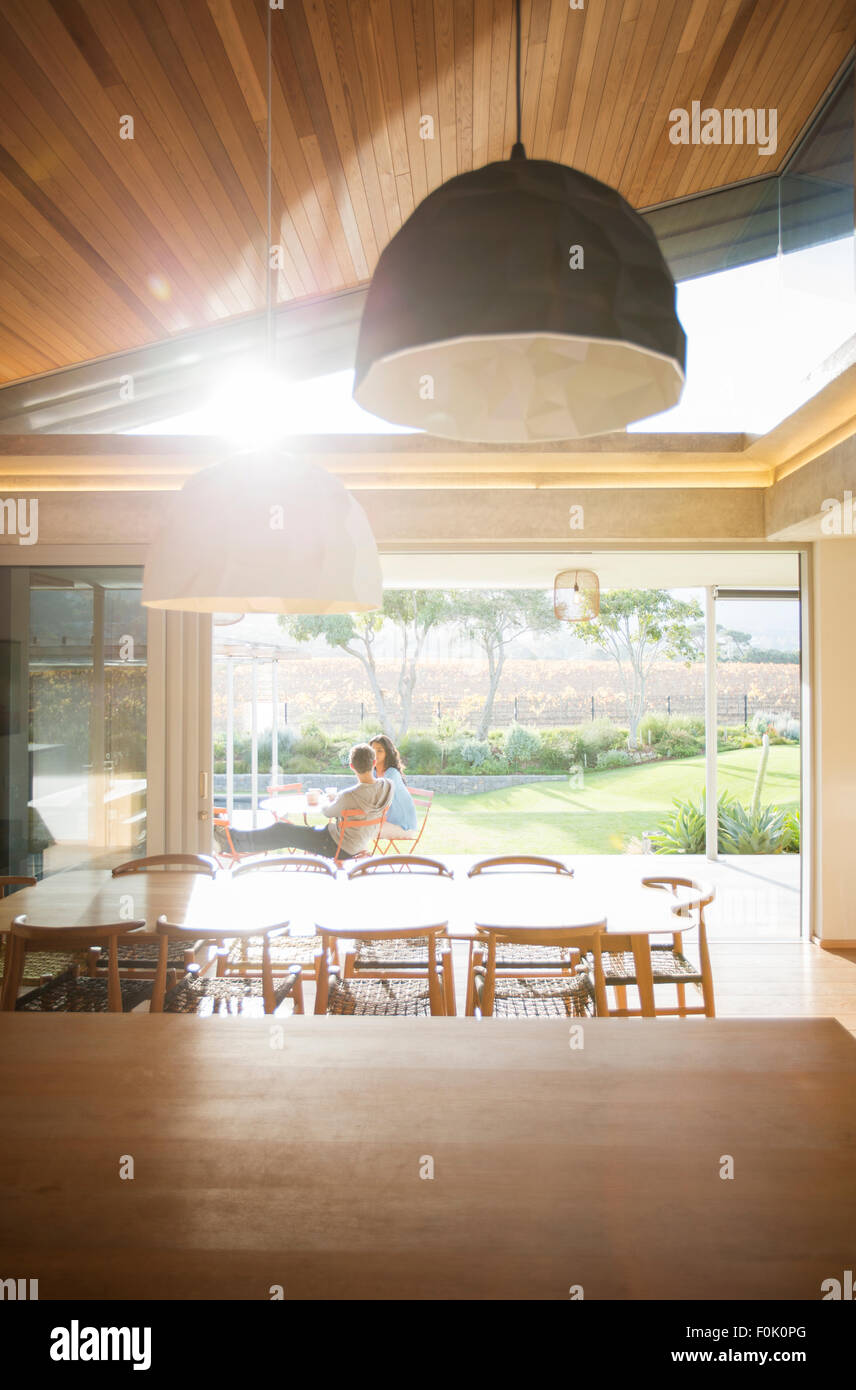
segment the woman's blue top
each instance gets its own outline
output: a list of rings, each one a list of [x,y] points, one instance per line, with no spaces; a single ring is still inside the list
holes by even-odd
[[[387,820],[405,830],[416,830],[418,818],[413,800],[397,769],[389,768],[381,776],[393,786],[393,797],[387,809]]]

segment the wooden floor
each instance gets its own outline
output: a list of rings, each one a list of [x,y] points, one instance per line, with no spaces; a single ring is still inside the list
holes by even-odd
[[[834,1017],[856,1036],[856,951],[828,951],[807,943],[741,945],[736,943],[712,943],[711,954],[716,993],[717,1016],[735,1018],[791,1018]]]

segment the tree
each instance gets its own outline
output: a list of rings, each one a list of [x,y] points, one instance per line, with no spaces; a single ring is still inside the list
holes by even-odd
[[[645,710],[647,679],[654,664],[660,659],[683,660],[688,666],[701,652],[690,625],[701,617],[702,609],[696,600],[677,600],[667,590],[615,590],[601,595],[599,616],[587,622],[575,624],[576,634],[585,642],[607,651],[617,663],[628,699],[629,713],[629,745],[636,748],[638,724]]]
[[[328,645],[356,658],[364,667],[374,699],[381,729],[387,729],[387,717],[385,693],[380,684],[374,653],[374,642],[385,621],[383,610],[361,614],[280,616],[279,622],[298,643],[323,637]]]
[[[398,681],[399,705],[399,722],[397,740],[402,738],[409,726],[413,695],[418,675],[418,665],[427,636],[432,629],[446,621],[452,616],[449,593],[444,590],[385,590],[383,609],[384,616],[397,628],[403,639],[403,650]]]
[[[308,641],[322,636],[329,645],[358,659],[365,670],[374,698],[381,729],[387,731],[390,726],[387,693],[381,686],[376,664],[374,645],[378,634],[387,622],[397,629],[402,639],[402,655],[397,684],[399,702],[397,727],[394,736],[399,741],[408,730],[420,659],[428,632],[451,616],[449,596],[444,590],[415,589],[411,590],[385,590],[382,610],[360,615],[302,615],[280,619],[281,623],[297,641]]]
[[[476,738],[485,740],[492,719],[494,704],[505,662],[508,643],[526,631],[543,632],[559,627],[551,603],[545,592],[534,590],[481,590],[454,592],[450,597],[454,612],[464,632],[483,649],[487,657],[489,680],[488,692],[479,721]]]
[[[730,629],[717,625],[717,655],[719,659],[727,661],[734,660],[740,661],[750,659],[750,655],[752,639],[749,633]]]

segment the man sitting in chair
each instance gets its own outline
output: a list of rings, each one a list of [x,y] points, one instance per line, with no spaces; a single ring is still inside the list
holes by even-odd
[[[349,764],[357,779],[356,784],[345,789],[334,798],[321,800],[319,810],[332,824],[320,828],[295,825],[283,819],[266,828],[242,832],[229,830],[236,853],[258,853],[281,848],[298,848],[306,852],[335,859],[341,831],[340,819],[346,810],[358,811],[368,819],[376,820],[392,801],[394,789],[388,781],[374,778],[375,752],[368,743],[353,745],[349,754]],[[341,859],[348,859],[371,848],[378,832],[378,826],[347,825],[343,833]],[[225,828],[214,826],[214,840],[223,852],[229,852]]]

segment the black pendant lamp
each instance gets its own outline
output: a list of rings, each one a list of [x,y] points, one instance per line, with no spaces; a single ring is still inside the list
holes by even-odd
[[[527,159],[520,138],[520,4],[517,0],[517,140],[510,158],[451,179],[425,198],[383,251],[368,292],[357,349],[354,398],[361,407],[389,421],[453,439],[483,442],[525,442],[568,439],[624,429],[628,423],[669,409],[678,402],[684,385],[686,339],[675,310],[675,285],[652,229],[615,189],[572,168],[549,161]]]

